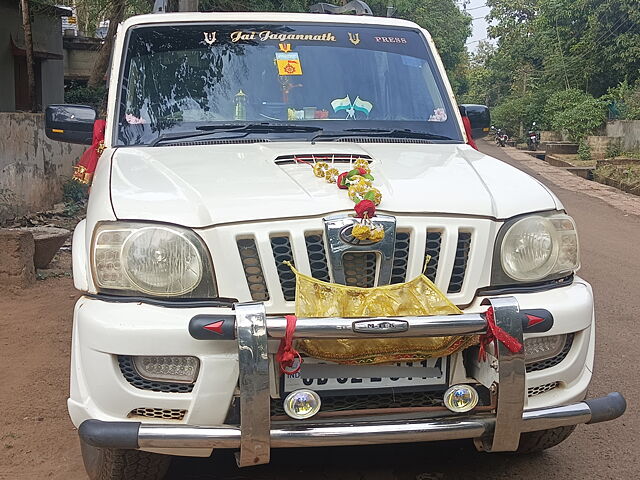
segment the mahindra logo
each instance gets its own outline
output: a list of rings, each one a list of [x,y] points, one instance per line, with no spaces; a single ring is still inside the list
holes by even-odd
[[[361,333],[386,333],[403,332],[409,330],[409,325],[407,321],[401,320],[375,319],[366,319],[353,322],[353,331]]]

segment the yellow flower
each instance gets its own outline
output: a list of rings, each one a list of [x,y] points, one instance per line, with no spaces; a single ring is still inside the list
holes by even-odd
[[[325,179],[330,183],[336,183],[339,173],[338,169],[334,168],[328,168],[325,172]]]
[[[371,228],[367,225],[362,223],[358,223],[353,226],[352,230],[352,234],[356,239],[361,240],[366,240],[370,238]]]
[[[384,238],[385,234],[384,229],[381,225],[376,225],[370,232],[368,238],[370,240],[374,242],[376,242],[380,241]]]
[[[325,173],[329,168],[328,164],[325,162],[318,162],[313,164],[313,171],[315,175],[315,176],[320,178],[325,177]]]
[[[359,158],[354,161],[353,167],[354,165],[354,168],[363,168],[367,170],[367,173],[370,173],[369,161],[363,158]]]

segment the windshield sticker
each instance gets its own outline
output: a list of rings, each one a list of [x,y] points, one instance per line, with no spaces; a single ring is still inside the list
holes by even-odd
[[[291,44],[289,43],[279,43],[278,46],[281,52],[287,53],[291,51]]]
[[[444,108],[436,108],[435,110],[434,108],[434,113],[429,117],[429,121],[432,122],[445,122],[447,119],[447,115]]]
[[[146,120],[144,118],[138,117],[132,114],[128,113],[125,116],[125,118],[126,122],[131,125],[140,124],[145,124]]]
[[[359,33],[352,34],[351,32],[348,32],[348,37],[350,42],[354,45],[358,45],[360,42],[360,38]]]
[[[269,30],[264,30],[266,31],[257,32],[235,31],[230,34],[231,42],[236,43],[240,41],[245,41],[258,40],[263,41],[276,40],[280,42],[284,42],[290,40],[315,41],[330,42],[337,42],[336,36],[329,32],[321,34],[286,34],[273,32]]]
[[[377,43],[400,43],[405,44],[407,43],[407,39],[403,37],[390,37],[385,36],[385,37],[376,36],[374,38]]]
[[[344,111],[348,114],[346,118],[356,119],[356,112],[360,112],[364,113],[368,116],[373,107],[372,103],[361,99],[358,95],[352,103],[351,99],[348,94],[346,97],[333,100],[331,103],[334,112]]]
[[[297,52],[284,53],[280,52],[276,52],[276,60],[278,71],[279,76],[302,75],[302,69],[298,54]]]
[[[215,32],[203,32],[204,36],[204,42],[209,45],[213,45],[216,41],[216,34],[217,32],[213,31]]]

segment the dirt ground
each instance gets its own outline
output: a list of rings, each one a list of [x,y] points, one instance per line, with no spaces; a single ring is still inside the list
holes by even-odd
[[[636,395],[640,393],[636,364],[640,349],[637,316],[640,309],[640,216],[640,200],[578,178],[512,149],[499,149],[483,143],[480,147],[488,153],[524,169],[550,186],[577,220],[582,244],[582,275],[593,284],[597,300],[596,310],[598,315],[596,371],[591,388],[591,395],[602,395],[617,390],[624,393],[629,403],[627,414],[617,421],[590,426],[580,426],[566,442],[542,454],[525,457],[477,454],[469,442],[427,445],[399,445],[332,449],[328,448],[273,451],[272,464],[239,471],[235,467],[232,452],[223,451],[209,459],[177,459],[167,477],[172,480],[205,479],[261,479],[302,478],[306,480],[405,480],[545,478],[549,480],[638,478],[640,425]],[[40,281],[32,288],[11,294],[0,290],[0,392],[2,415],[0,422],[0,479],[42,479],[73,480],[86,478],[79,453],[77,437],[66,411],[72,310],[77,294],[68,275],[68,252],[64,252],[56,265],[55,275]]]

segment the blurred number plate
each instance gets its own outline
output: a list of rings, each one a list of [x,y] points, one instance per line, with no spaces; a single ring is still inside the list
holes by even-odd
[[[316,391],[376,389],[387,388],[412,387],[422,387],[446,385],[447,379],[447,367],[448,363],[445,358],[430,359],[419,362],[408,362],[379,365],[343,365],[306,358],[300,371],[292,375],[284,375],[283,392],[287,393],[302,388],[309,388]]]

